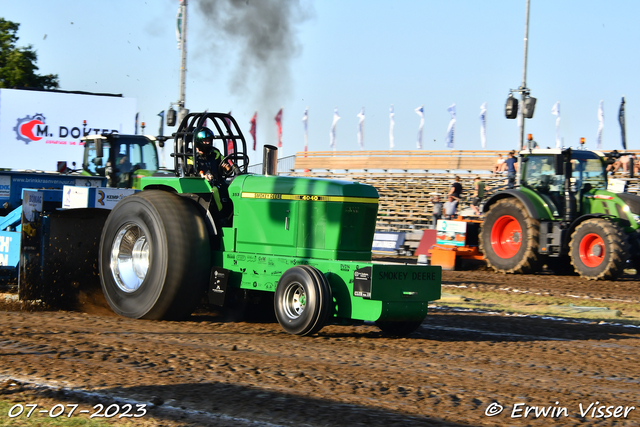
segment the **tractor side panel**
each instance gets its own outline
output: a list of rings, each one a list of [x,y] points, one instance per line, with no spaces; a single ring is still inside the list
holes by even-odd
[[[429,301],[440,299],[441,268],[436,266],[383,265],[366,262],[337,261],[317,259],[225,252],[214,254],[214,264],[231,271],[227,286],[258,291],[275,292],[279,279],[286,270],[297,265],[308,265],[318,268],[327,278],[332,290],[334,302],[333,317],[366,321],[389,320],[407,320],[424,319]]]

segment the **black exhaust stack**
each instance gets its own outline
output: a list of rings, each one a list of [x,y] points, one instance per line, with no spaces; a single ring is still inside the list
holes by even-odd
[[[278,148],[274,146],[270,145],[265,145],[263,149],[263,163],[262,174],[266,176],[270,176],[277,175],[277,152]]]

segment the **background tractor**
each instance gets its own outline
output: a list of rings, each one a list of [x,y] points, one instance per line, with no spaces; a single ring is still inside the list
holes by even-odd
[[[498,192],[488,199],[483,208],[485,216],[480,235],[480,247],[488,264],[496,271],[504,273],[533,273],[541,270],[544,263],[558,274],[576,272],[588,280],[604,279],[609,280],[617,278],[629,264],[636,269],[640,267],[640,196],[608,191],[606,166],[609,160],[599,151],[562,149],[533,149],[520,152],[520,181],[518,187]]]

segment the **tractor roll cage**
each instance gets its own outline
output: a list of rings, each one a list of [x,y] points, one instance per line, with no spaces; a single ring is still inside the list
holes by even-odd
[[[235,153],[242,154],[232,159],[242,174],[247,173],[248,162],[246,141],[236,121],[231,115],[223,113],[205,112],[203,113],[190,113],[184,117],[177,130],[172,136],[174,140],[174,151],[171,155],[174,159],[174,168],[176,177],[196,176],[196,168],[189,164],[187,160],[191,158],[194,164],[197,157],[196,145],[193,137],[204,127],[210,128],[214,134],[214,139],[222,140],[223,156],[228,156]],[[237,149],[241,142],[241,150]],[[213,124],[210,126],[208,120]]]

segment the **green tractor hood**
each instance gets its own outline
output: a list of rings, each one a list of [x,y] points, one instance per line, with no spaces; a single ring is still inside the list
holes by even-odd
[[[234,249],[230,248],[227,233],[225,233],[225,250],[326,259],[361,260],[370,260],[378,205],[378,193],[374,187],[354,182],[311,178],[251,175],[235,178],[229,189],[234,208]]]

